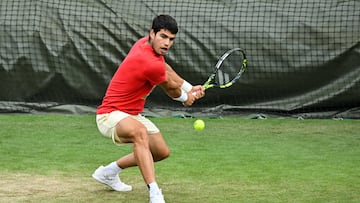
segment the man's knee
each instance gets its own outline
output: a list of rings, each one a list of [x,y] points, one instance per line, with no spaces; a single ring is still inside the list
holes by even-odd
[[[170,149],[168,147],[164,147],[162,148],[152,152],[154,160],[155,161],[160,161],[165,159],[169,157],[171,152],[170,153]]]
[[[140,127],[138,128],[134,128],[130,133],[134,144],[135,144],[143,146],[149,147],[149,138],[147,133],[147,129],[144,127]]]

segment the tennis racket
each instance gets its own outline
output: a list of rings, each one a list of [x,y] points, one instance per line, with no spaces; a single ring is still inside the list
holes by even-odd
[[[234,84],[234,83],[238,81],[244,72],[247,66],[247,61],[244,49],[238,48],[234,48],[229,50],[223,54],[216,64],[213,72],[203,86],[206,90],[214,87],[221,88],[227,88]]]

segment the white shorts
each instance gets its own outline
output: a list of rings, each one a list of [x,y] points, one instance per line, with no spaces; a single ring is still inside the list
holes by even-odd
[[[118,111],[112,111],[114,112],[104,114],[100,114],[96,115],[96,120],[97,126],[99,130],[102,135],[108,138],[111,138],[115,144],[121,144],[120,138],[118,136],[116,132],[116,125],[123,119],[130,116],[131,117],[143,124],[147,129],[149,135],[154,134],[159,132],[159,129],[150,120],[139,114],[140,115],[131,115],[124,112]]]

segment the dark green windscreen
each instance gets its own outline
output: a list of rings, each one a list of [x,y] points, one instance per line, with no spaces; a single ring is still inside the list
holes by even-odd
[[[148,34],[153,17],[163,13],[172,15],[178,22],[180,29],[174,46],[166,60],[180,75],[193,84],[202,84],[207,78],[220,56],[226,51],[235,47],[240,47],[246,50],[248,61],[248,68],[238,83],[225,90],[209,89],[204,99],[195,104],[193,108],[187,108],[167,97],[160,88],[156,88],[148,100],[146,107],[150,109],[180,110],[190,112],[201,112],[218,114],[269,113],[288,116],[299,115],[308,115],[314,117],[338,117],[360,118],[360,1],[316,0],[312,1],[296,0],[272,1],[252,0],[216,1],[210,0],[148,1],[126,0],[77,0],[67,1],[45,0],[2,0],[0,7],[0,112],[19,112],[48,111],[59,106],[82,106],[94,108],[100,103],[110,79],[132,45],[137,39]]]

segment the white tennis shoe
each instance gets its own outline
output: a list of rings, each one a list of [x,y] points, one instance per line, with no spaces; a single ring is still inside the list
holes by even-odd
[[[110,173],[105,170],[104,166],[101,166],[97,169],[96,169],[92,176],[95,180],[112,188],[113,190],[123,192],[131,191],[132,190],[132,186],[126,184],[121,181],[118,175],[119,174]]]
[[[162,193],[160,189],[159,191],[153,194],[150,194],[150,203],[165,203],[164,196],[163,197]]]

